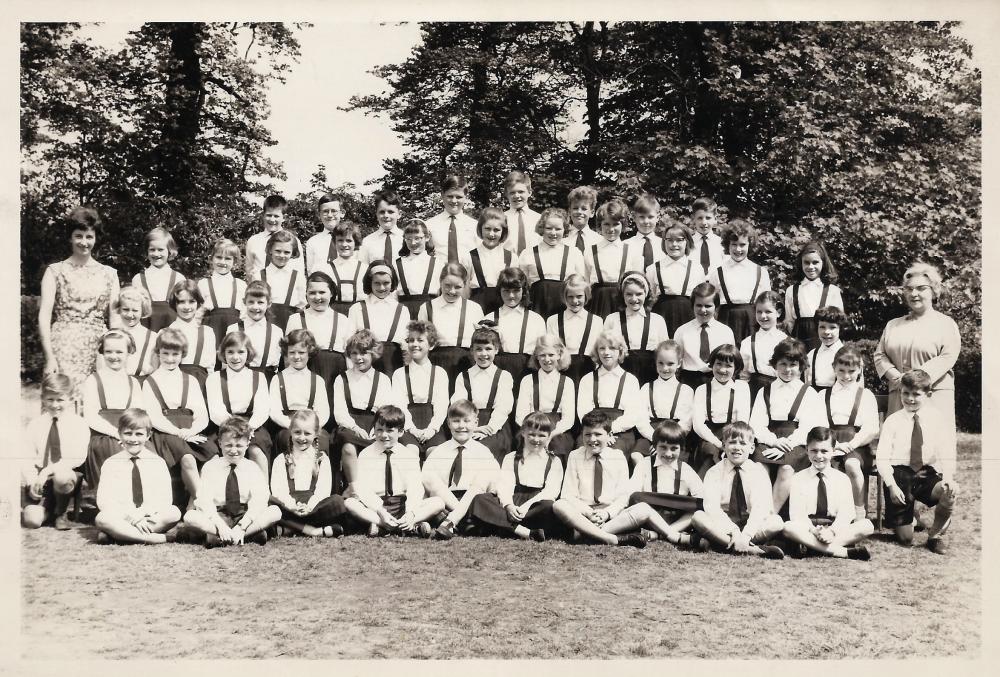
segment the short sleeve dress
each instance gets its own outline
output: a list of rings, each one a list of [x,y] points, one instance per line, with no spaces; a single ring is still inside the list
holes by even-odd
[[[74,389],[74,399],[80,400],[79,389],[84,381],[95,369],[99,339],[107,331],[109,310],[113,281],[117,275],[116,270],[92,259],[80,267],[66,260],[52,265],[48,268],[55,278],[56,288],[50,337],[52,349],[61,371],[71,379]]]

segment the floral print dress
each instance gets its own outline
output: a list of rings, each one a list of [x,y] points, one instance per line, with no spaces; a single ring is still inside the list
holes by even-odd
[[[65,261],[51,265],[50,270],[55,277],[56,288],[50,337],[52,349],[59,366],[59,371],[70,378],[74,387],[74,400],[80,400],[79,389],[83,382],[95,369],[99,339],[107,331],[110,301],[117,274],[115,270],[94,260],[80,266]]]

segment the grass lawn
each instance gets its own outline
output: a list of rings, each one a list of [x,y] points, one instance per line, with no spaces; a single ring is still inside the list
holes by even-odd
[[[261,546],[208,550],[191,544],[150,547],[97,546],[93,527],[62,533],[49,528],[22,534],[23,653],[34,658],[449,658],[826,658],[979,657],[981,648],[981,567],[980,563],[981,443],[979,435],[960,435],[958,480],[963,489],[958,515],[950,531],[948,556],[936,556],[921,546],[905,549],[878,535],[869,542],[874,559],[868,563],[815,558],[777,562],[680,550],[658,542],[643,550],[468,538],[444,543],[392,538],[373,540],[358,536],[326,541],[286,537]]]

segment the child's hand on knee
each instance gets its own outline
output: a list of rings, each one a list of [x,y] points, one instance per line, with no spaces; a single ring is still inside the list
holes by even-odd
[[[901,505],[905,504],[906,499],[904,494],[901,489],[897,486],[890,487],[890,497],[895,505]]]

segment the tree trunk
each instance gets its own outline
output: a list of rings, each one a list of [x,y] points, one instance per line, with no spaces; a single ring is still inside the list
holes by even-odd
[[[156,150],[161,170],[158,174],[162,183],[161,188],[163,194],[180,199],[182,205],[186,203],[184,198],[195,188],[194,155],[200,131],[201,112],[204,101],[203,75],[200,54],[203,25],[195,23],[169,24],[167,35],[169,42],[169,58],[166,64],[165,116],[161,129],[161,138]]]

